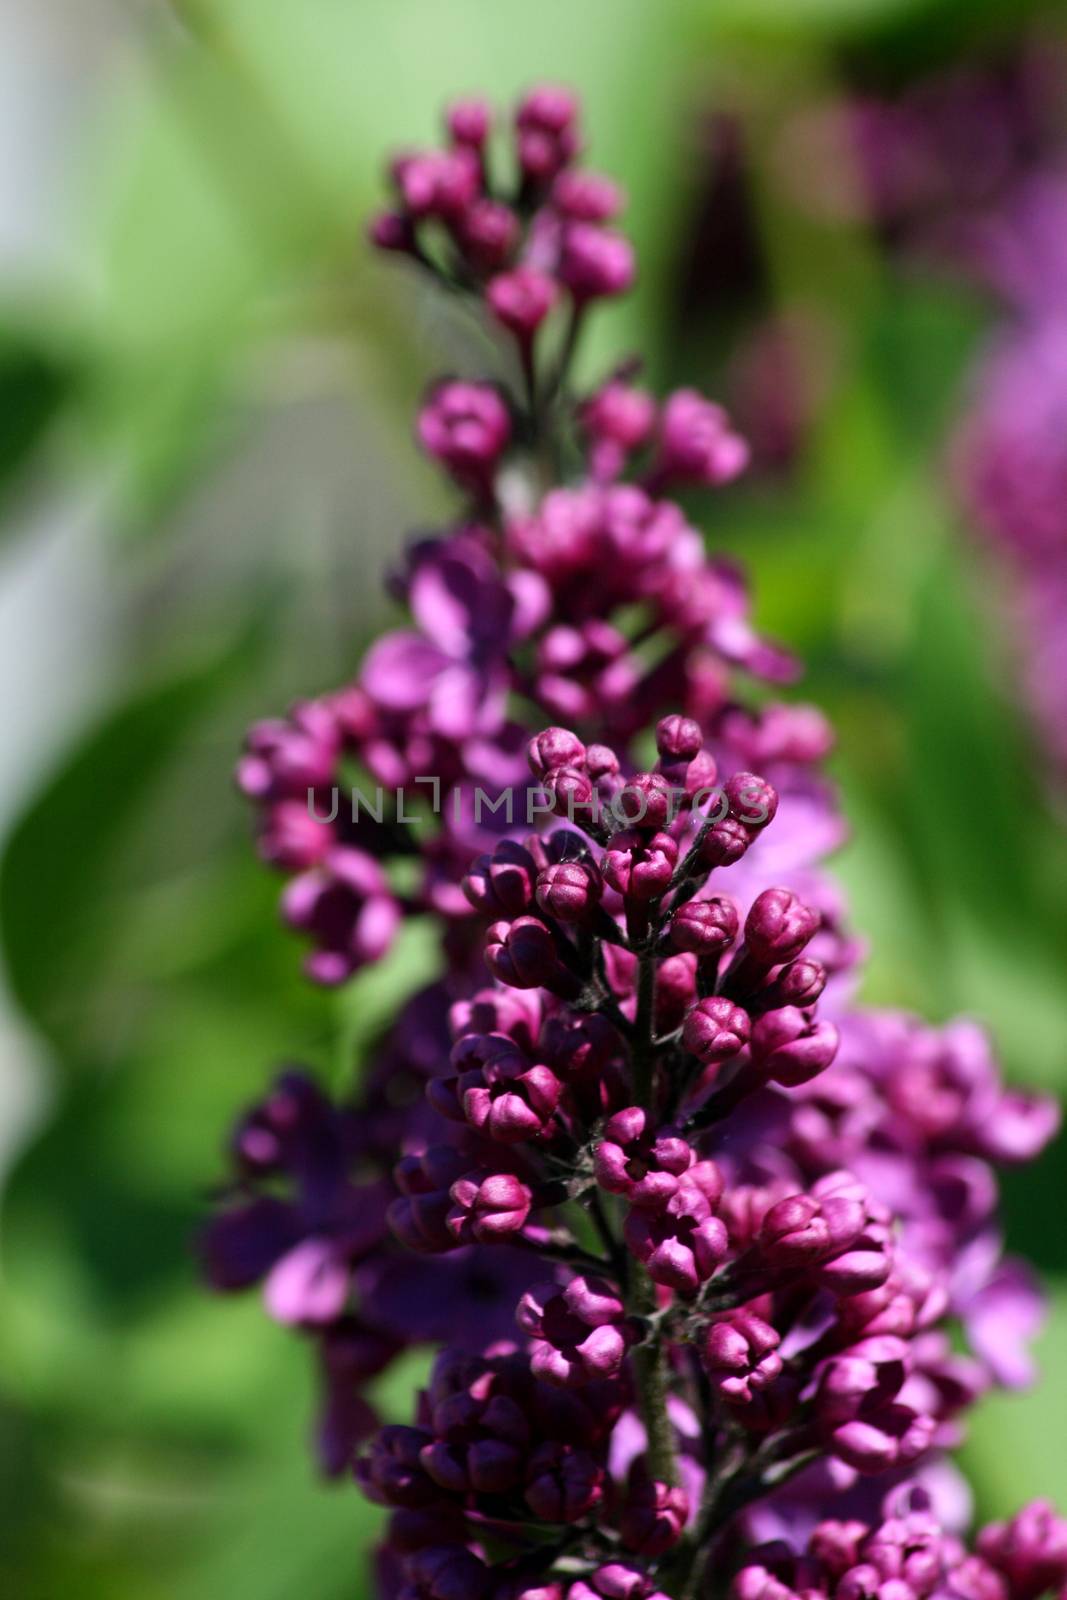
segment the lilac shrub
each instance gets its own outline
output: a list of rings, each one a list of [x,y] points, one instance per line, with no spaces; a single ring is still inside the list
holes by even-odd
[[[731,1578],[738,1600],[799,1594],[1025,1600],[1067,1582],[1066,1529],[1043,1505],[963,1546],[957,1483],[945,1458],[984,1388],[1026,1382],[1041,1299],[1024,1266],[1001,1253],[996,1167],[1033,1158],[1057,1127],[1052,1103],[1005,1088],[982,1030],[857,1009],[851,997],[861,950],[821,861],[842,837],[834,794],[818,770],[831,736],[818,711],[767,697],[797,664],[753,629],[743,575],[712,556],[671,492],[680,486],[718,490],[745,468],[747,448],[722,409],[690,389],[656,402],[624,364],[588,393],[573,392],[572,359],[586,317],[634,280],[633,246],[614,226],[624,200],[614,183],[575,165],[582,143],[575,100],[545,87],[521,101],[506,153],[480,100],[451,108],[444,149],[403,155],[392,164],[393,206],[373,223],[373,240],[482,310],[501,338],[501,369],[490,380],[437,382],[419,410],[417,437],[463,497],[455,527],[412,546],[392,584],[411,620],[373,645],[352,683],[252,730],[238,772],[265,861],[285,876],[282,916],[308,945],[307,977],[332,986],[385,956],[405,919],[430,917],[439,932],[439,977],[406,1002],[352,1095],[335,1102],[302,1070],[288,1068],[232,1136],[232,1177],[200,1241],[207,1277],[221,1291],[261,1284],[267,1313],[310,1341],[320,1369],[319,1459],[389,1511],[378,1567],[381,1594],[400,1600],[645,1600],[703,1595]],[[373,1382],[405,1349],[437,1349],[409,1422],[378,1423]]]

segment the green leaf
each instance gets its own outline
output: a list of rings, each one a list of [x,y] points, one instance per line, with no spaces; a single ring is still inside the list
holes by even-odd
[[[114,865],[144,803],[177,758],[192,726],[253,659],[260,645],[260,627],[255,622],[238,642],[195,669],[139,693],[102,720],[82,742],[15,824],[0,862],[0,926],[11,987],[22,1008],[55,1043],[70,1042],[107,943],[99,938],[109,910],[108,897]]]

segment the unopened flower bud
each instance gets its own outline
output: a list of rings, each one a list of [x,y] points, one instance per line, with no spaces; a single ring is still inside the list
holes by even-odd
[[[728,778],[723,787],[729,806],[730,815],[742,823],[753,833],[760,831],[774,819],[778,806],[778,794],[774,787],[764,779],[748,772],[737,772]]]
[[[508,272],[497,275],[489,283],[486,290],[486,302],[496,320],[524,343],[528,344],[551,310],[557,296],[557,288],[554,280],[534,267],[520,266]]]
[[[580,739],[570,731],[560,727],[549,727],[532,738],[527,745],[527,759],[531,770],[536,777],[542,777],[555,768],[567,766],[580,768],[586,759],[586,748]]]
[[[761,964],[769,967],[791,961],[802,951],[819,926],[819,914],[802,902],[790,889],[772,888],[762,892],[753,903],[745,923],[744,940],[747,951]]]
[[[711,996],[699,1001],[689,1013],[683,1026],[683,1044],[702,1064],[709,1065],[723,1061],[739,1053],[749,1040],[750,1026],[748,1013],[723,996]]]
[[[565,923],[583,923],[590,919],[599,905],[603,887],[599,872],[590,862],[564,861],[547,867],[539,874],[536,889],[536,900],[542,911]]]
[[[622,235],[589,223],[575,222],[565,229],[559,267],[559,276],[579,304],[601,297],[613,297],[625,293],[633,283],[635,275],[635,259],[632,244]]]
[[[672,916],[668,930],[669,939],[675,949],[692,952],[701,960],[717,958],[735,939],[738,929],[738,912],[732,901],[718,896],[707,900],[685,902]]]
[[[838,1030],[831,1022],[810,1018],[807,1013],[792,1006],[784,1006],[760,1016],[752,1029],[752,1056],[762,1067],[771,1080],[792,1087],[809,1081],[827,1068],[836,1057],[839,1041]]]

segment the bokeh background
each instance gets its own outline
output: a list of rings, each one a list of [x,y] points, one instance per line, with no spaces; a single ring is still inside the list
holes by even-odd
[[[588,377],[616,350],[643,349],[653,384],[692,382],[729,398],[758,436],[760,471],[700,512],[710,538],[750,564],[760,623],[810,660],[805,694],[829,709],[841,733],[835,764],[854,831],[838,865],[871,948],[866,995],[943,1018],[962,1009],[990,1023],[1010,1077],[1067,1089],[1067,790],[1020,699],[1011,566],[975,532],[953,494],[950,441],[1004,309],[940,247],[958,200],[986,202],[1019,160],[1057,161],[1056,91],[1067,13],[1011,0],[135,0],[3,0],[0,93],[0,916],[6,973],[0,1024],[0,1590],[22,1600],[360,1599],[373,1516],[350,1486],[321,1487],[304,1446],[314,1397],[304,1352],[248,1298],[224,1303],[201,1293],[189,1248],[232,1116],[282,1059],[303,1059],[340,1083],[413,974],[386,966],[332,997],[304,986],[229,776],[245,723],[343,679],[386,614],[377,579],[405,533],[448,510],[441,489],[410,443],[410,411],[428,374],[471,358],[445,307],[362,244],[386,149],[430,136],[443,98],[484,87],[503,100],[541,76],[569,82],[585,96],[594,164],[624,180],[643,267],[639,293],[606,315],[582,359]],[[1009,1239],[1047,1274],[1052,1306],[1039,1391],[985,1402],[964,1452],[983,1514],[1000,1514],[1039,1492],[1067,1497],[1067,1247],[1064,1142],[1006,1195]],[[894,104],[970,74],[1029,84],[1041,78],[1041,128],[1005,158],[981,109],[957,129],[947,180],[920,151],[902,214],[870,203],[856,141],[819,135],[825,110],[860,92]],[[403,1412],[414,1371],[392,1372],[382,1404]]]

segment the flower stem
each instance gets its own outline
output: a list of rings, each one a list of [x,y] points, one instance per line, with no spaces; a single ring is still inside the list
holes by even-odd
[[[648,1339],[633,1351],[633,1367],[639,1407],[647,1438],[647,1464],[651,1478],[673,1485],[679,1482],[673,1428],[668,1415],[669,1371],[665,1348],[659,1330],[655,1328]],[[657,1309],[656,1288],[643,1266],[637,1266],[633,1276],[633,1308],[641,1315],[650,1317]]]

